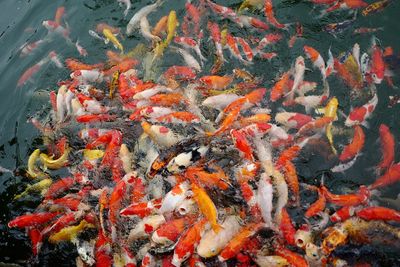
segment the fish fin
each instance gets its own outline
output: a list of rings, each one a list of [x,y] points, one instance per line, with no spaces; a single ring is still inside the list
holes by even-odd
[[[393,71],[388,69],[385,69],[384,76],[393,77],[394,75]]]
[[[347,116],[342,110],[338,109],[337,112],[337,113],[341,115],[342,117],[347,118]],[[352,109],[353,108],[349,109],[352,110]]]
[[[369,122],[365,121],[364,121],[360,124],[363,126],[368,129],[370,128],[370,126]]]
[[[321,115],[325,114],[325,108],[323,107],[324,108],[319,108],[315,109],[315,111],[317,115]]]
[[[217,123],[218,124],[223,118],[225,114],[222,110],[218,115],[216,119],[215,118],[215,123]]]

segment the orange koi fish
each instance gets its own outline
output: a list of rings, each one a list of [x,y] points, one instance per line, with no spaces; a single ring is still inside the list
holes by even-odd
[[[354,194],[340,195],[333,194],[330,192],[328,190],[325,186],[322,186],[321,189],[328,202],[339,206],[352,206],[361,204],[366,202],[370,196],[370,192],[368,188],[364,186],[360,186],[359,190],[358,192]]]
[[[305,217],[308,218],[312,217],[316,215],[324,210],[326,205],[326,199],[321,189],[318,189],[318,199],[312,204],[310,206],[305,213]]]
[[[356,216],[357,216],[365,220],[378,220],[391,221],[400,222],[400,212],[397,211],[389,208],[383,207],[368,207],[362,209],[358,211],[356,211]]]
[[[384,124],[381,124],[379,128],[379,129],[381,144],[382,159],[380,163],[379,162],[378,167],[381,171],[386,169],[392,165],[394,160],[395,149],[396,145],[393,134],[390,131],[389,127]]]
[[[400,163],[396,163],[389,167],[386,172],[375,181],[369,188],[372,189],[377,189],[382,187],[387,186],[396,182],[400,180]]]
[[[364,145],[365,141],[365,135],[362,129],[359,125],[355,125],[354,128],[354,135],[352,141],[346,146],[344,148],[340,156],[339,155],[339,159],[341,162],[345,162],[350,160],[357,156],[357,155],[362,149]]]
[[[255,234],[263,227],[263,223],[251,223],[246,226],[242,228],[236,236],[231,240],[229,242],[225,247],[220,253],[218,257],[218,259],[222,262],[226,261],[236,256],[250,239],[250,238]]]

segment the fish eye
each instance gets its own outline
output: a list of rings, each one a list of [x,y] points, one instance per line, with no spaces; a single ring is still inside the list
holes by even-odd
[[[375,74],[376,73],[372,74],[372,78],[374,79],[377,79],[377,75]]]

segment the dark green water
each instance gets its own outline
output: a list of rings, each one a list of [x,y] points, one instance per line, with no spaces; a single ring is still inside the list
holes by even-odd
[[[64,59],[71,57],[79,57],[75,47],[67,45],[65,41],[58,36],[52,37],[52,41],[42,46],[33,54],[23,58],[19,57],[19,47],[25,43],[42,39],[47,35],[47,31],[41,24],[43,20],[53,19],[56,8],[62,4],[66,9],[66,19],[71,29],[71,38],[74,42],[78,39],[90,54],[85,61],[92,63],[105,60],[105,51],[111,47],[87,35],[89,29],[94,29],[97,23],[105,22],[113,26],[120,27],[124,30],[128,21],[123,18],[124,7],[120,7],[116,1],[56,1],[34,0],[30,1],[10,0],[0,0],[0,162],[1,167],[13,170],[24,170],[29,155],[40,141],[39,133],[27,120],[36,116],[43,117],[50,108],[48,97],[49,91],[56,89],[56,82],[66,78],[69,73],[66,69],[60,70],[52,64],[47,64],[33,77],[32,81],[19,88],[16,87],[17,81],[25,70],[47,55],[49,51],[54,50]],[[270,62],[257,60],[247,70],[256,75],[264,77],[264,85],[269,89],[278,73],[288,69],[297,56],[303,55],[302,45],[306,44],[314,47],[326,57],[330,46],[334,55],[350,50],[355,42],[359,43],[363,52],[370,46],[371,34],[353,35],[353,29],[360,27],[384,27],[384,31],[374,33],[383,47],[392,46],[397,55],[400,51],[400,3],[396,1],[382,12],[366,17],[360,16],[350,28],[335,37],[323,31],[323,25],[351,18],[347,11],[334,13],[321,19],[314,18],[319,12],[313,10],[313,5],[306,1],[274,1],[276,18],[283,23],[292,23],[299,22],[304,25],[304,38],[298,41],[292,49],[288,49],[285,41],[275,49],[280,55]],[[400,95],[400,88],[389,88],[384,81],[378,88],[379,103],[367,131],[367,144],[355,166],[344,175],[339,173],[326,181],[330,188],[343,186],[353,188],[357,185],[370,183],[375,179],[371,169],[379,160],[378,126],[382,123],[389,125],[397,140],[400,140],[400,104],[388,109],[389,95]],[[25,265],[31,254],[28,239],[22,231],[7,229],[6,223],[12,218],[36,207],[38,199],[21,203],[11,203],[14,194],[23,190],[28,178],[18,175],[18,171],[13,174],[5,172],[0,175],[0,262],[18,263]],[[352,101],[342,93],[348,90],[338,78],[330,80],[332,95],[339,97],[340,109],[348,113]],[[61,247],[46,256],[45,265],[54,266],[54,264],[69,266],[68,256],[71,252],[69,247]],[[169,13],[169,9],[177,9],[178,16],[183,14],[184,1],[170,0],[149,17],[151,25],[160,17]],[[300,164],[300,174],[307,179],[324,171],[323,167],[317,160]],[[383,196],[394,199],[400,191],[400,184],[382,191]],[[143,40],[139,34],[123,41],[124,47],[131,48]],[[152,1],[133,1],[127,20],[141,7]],[[218,1],[218,3],[237,8],[241,1]],[[393,78],[395,86],[400,86],[399,65]],[[234,25],[232,30],[235,34],[246,36],[249,32],[236,30]],[[289,33],[284,33],[286,41],[294,32],[292,26]],[[307,78],[319,73],[306,73]],[[400,153],[396,154],[396,162],[400,161]]]

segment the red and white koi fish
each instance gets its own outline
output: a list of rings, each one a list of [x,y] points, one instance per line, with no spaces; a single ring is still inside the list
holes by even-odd
[[[92,70],[77,70],[70,74],[70,77],[78,81],[82,84],[91,83],[97,83],[103,81],[104,76],[103,72],[102,72],[98,70],[94,69]]]
[[[202,103],[202,105],[210,108],[214,108],[218,110],[222,110],[224,109],[230,104],[236,100],[240,98],[241,97],[235,94],[218,94],[220,95],[211,96],[205,99]]]
[[[130,231],[128,239],[131,242],[140,239],[150,237],[152,233],[156,230],[163,224],[166,222],[164,216],[160,215],[151,215],[144,218],[136,224],[134,228]]]
[[[216,49],[216,53],[218,57],[222,62],[224,61],[223,50],[221,40],[221,34],[220,29],[217,23],[212,23],[214,22],[209,21],[207,25],[208,28],[210,32],[211,37],[215,45]]]
[[[385,75],[385,62],[384,62],[382,49],[376,44],[376,40],[374,37],[372,40],[372,52],[369,69],[369,75],[371,75],[372,81],[376,84],[380,84],[382,81]]]
[[[161,205],[161,199],[155,199],[147,202],[144,202],[134,203],[125,208],[120,211],[120,215],[123,216],[127,217],[135,215],[141,217],[139,218],[143,218],[151,214],[156,212],[160,209]]]
[[[147,107],[140,108],[130,115],[129,119],[132,120],[138,121],[142,118],[146,118],[155,119],[162,116],[167,115],[174,112],[171,108],[165,107],[149,106],[145,106]]]
[[[245,60],[244,60],[241,54],[237,43],[235,37],[231,35],[228,33],[226,36],[226,42],[227,40],[226,46],[227,46],[229,51],[230,51],[232,56],[240,61],[244,63],[249,63]]]
[[[165,246],[173,245],[178,239],[186,229],[188,227],[193,224],[195,220],[195,216],[187,216],[180,218],[171,220],[166,222],[157,229],[152,235],[151,240],[157,244],[161,244]]]
[[[153,125],[144,121],[141,124],[144,131],[153,141],[154,142],[160,146],[169,147],[175,144],[181,140],[182,136],[178,135],[168,128],[164,126],[158,125]]]
[[[192,38],[188,37],[175,37],[174,40],[174,42],[179,44],[185,47],[186,48],[193,49],[199,57],[201,61],[207,61],[207,59],[202,55],[199,44]]]
[[[79,44],[79,40],[77,40],[75,44],[75,46],[80,55],[85,57],[89,55],[88,54],[85,48],[84,48]]]
[[[238,42],[242,48],[247,60],[251,62],[253,60],[254,54],[252,49],[245,39],[244,39],[240,37],[235,37],[235,38]]]
[[[38,48],[46,42],[48,40],[43,39],[42,41],[42,39],[31,43],[27,43],[23,44],[20,48],[21,52],[20,53],[20,57],[23,57],[29,55]]]
[[[281,113],[277,113],[275,117],[275,121],[283,125],[288,128],[300,129],[300,128],[314,119],[311,116],[300,113],[288,112],[279,112]]]
[[[229,18],[230,19],[241,27],[243,27],[243,25],[241,21],[239,20],[238,16],[231,8],[224,6],[223,6],[216,4],[209,0],[207,0],[207,2],[210,7],[213,11],[214,12],[221,16],[225,18]]]
[[[351,206],[345,206],[339,209],[334,213],[330,216],[330,220],[334,223],[347,220],[348,219],[354,215],[355,211],[355,207]]]
[[[191,256],[194,252],[200,240],[204,228],[207,223],[207,219],[202,219],[197,222],[184,233],[179,240],[174,250],[172,262],[173,265],[178,267]]]
[[[50,53],[49,51],[49,56],[51,61],[59,68],[63,68],[64,66],[59,56],[55,51],[51,51]]]
[[[325,10],[324,13],[326,13],[342,9],[356,9],[363,8],[369,5],[368,4],[362,0],[339,0],[337,3],[330,7]]]
[[[326,79],[326,71],[325,62],[324,60],[318,51],[311,47],[305,45],[304,48],[304,50],[308,57],[312,62],[314,67],[318,68],[319,69],[324,80]]]
[[[188,1],[185,4],[185,9],[186,7],[187,14],[184,19],[186,21],[189,23],[192,23],[194,30],[194,34],[198,36],[200,33],[200,26],[201,16],[200,12],[198,8]]]
[[[273,44],[279,41],[283,38],[282,34],[276,33],[271,33],[266,35],[261,39],[261,40],[258,45],[255,49],[256,52],[259,53],[260,53],[262,49],[269,45]]]
[[[347,126],[351,126],[355,125],[360,124],[366,127],[368,127],[368,122],[366,121],[372,114],[375,109],[377,104],[378,104],[378,96],[376,92],[375,93],[373,97],[369,102],[364,105],[360,107],[354,108],[346,119],[345,124]]]
[[[172,66],[165,71],[163,75],[166,80],[172,79],[175,80],[188,80],[195,79],[196,77],[196,73],[192,68],[185,66],[179,66],[176,65]]]
[[[189,189],[189,185],[187,182],[183,182],[173,187],[171,191],[166,194],[162,201],[162,203],[160,209],[159,208],[160,213],[166,213],[173,212],[182,202],[186,197],[187,196],[187,192]]]
[[[66,28],[54,21],[48,20],[44,21],[43,20],[42,25],[50,32],[52,32],[58,34],[64,38],[69,44],[73,44],[69,36],[70,32],[71,31],[67,28]]]
[[[286,25],[279,23],[275,17],[273,7],[272,0],[265,0],[264,11],[267,19],[270,24],[277,28],[282,29],[286,28]]]
[[[258,29],[264,30],[268,30],[269,28],[268,24],[254,17],[242,15],[240,16],[239,17],[239,21],[246,27],[252,27]]]

